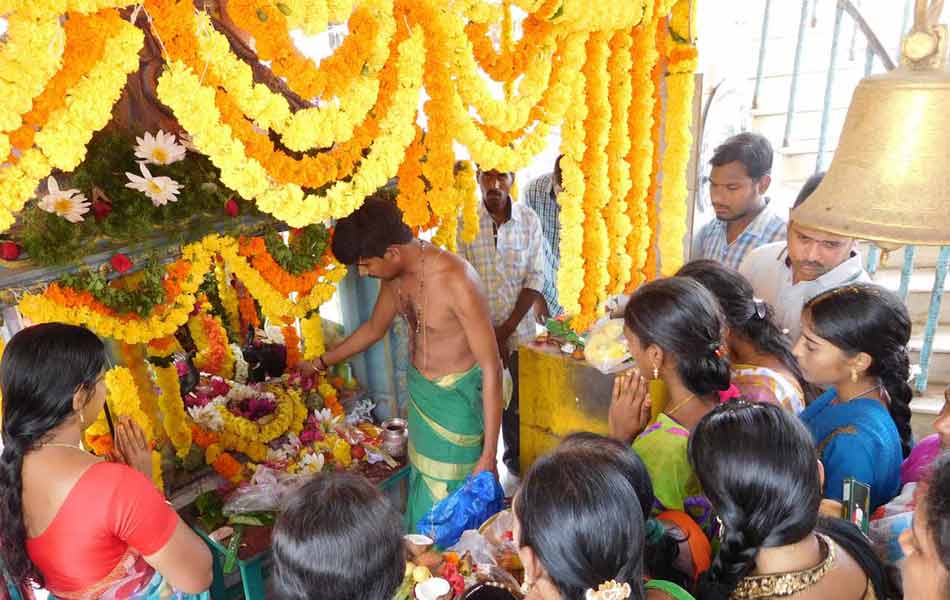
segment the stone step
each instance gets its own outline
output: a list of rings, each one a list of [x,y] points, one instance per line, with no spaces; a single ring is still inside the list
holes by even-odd
[[[935,274],[932,268],[920,267],[913,273],[910,283],[907,304],[915,330],[922,332],[925,325],[930,305]],[[900,268],[886,267],[878,270],[873,277],[875,282],[890,290],[897,292],[900,284]],[[938,323],[950,326],[950,294],[946,294],[941,304],[940,314]],[[890,259],[889,263],[899,265],[896,255]],[[943,288],[950,291],[950,277]]]
[[[928,377],[928,384],[935,385],[950,383],[950,328],[945,327],[938,330],[935,335]],[[909,346],[911,364],[920,364],[920,351],[923,340],[923,327],[915,328]]]

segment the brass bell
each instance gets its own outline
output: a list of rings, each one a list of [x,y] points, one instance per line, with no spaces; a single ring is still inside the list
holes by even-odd
[[[888,73],[869,77],[860,82],[853,95],[837,150],[827,174],[812,196],[791,214],[791,219],[804,227],[871,241],[886,250],[907,244],[950,245],[950,72],[946,71],[947,27],[931,25],[936,16],[932,4],[929,16],[925,0],[917,0],[915,25],[903,43],[901,66]]]

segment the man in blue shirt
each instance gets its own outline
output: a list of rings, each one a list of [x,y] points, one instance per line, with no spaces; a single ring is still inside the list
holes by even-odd
[[[691,259],[711,259],[737,270],[746,254],[760,246],[784,240],[786,236],[786,218],[775,213],[765,195],[771,182],[770,174],[773,160],[773,152],[769,141],[761,135],[750,132],[743,132],[727,140],[716,149],[710,163],[713,167],[709,179],[711,200],[717,218],[703,227],[694,238]]]

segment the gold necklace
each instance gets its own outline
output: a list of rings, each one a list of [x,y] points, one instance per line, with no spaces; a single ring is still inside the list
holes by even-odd
[[[41,444],[40,448],[49,447],[59,447],[77,449],[84,452],[86,451],[78,444],[54,443]]]
[[[667,416],[671,417],[680,409],[692,400],[696,398],[695,394],[691,394],[675,405],[671,410],[665,411]]]
[[[823,558],[816,566],[804,570],[768,575],[750,576],[743,579],[730,596],[730,600],[751,600],[759,598],[786,597],[796,594],[813,586],[823,579],[834,567],[836,559],[836,554],[834,544],[829,537],[816,533]]]

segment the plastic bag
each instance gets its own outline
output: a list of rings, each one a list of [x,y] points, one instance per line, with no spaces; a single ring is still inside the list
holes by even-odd
[[[476,528],[488,518],[503,509],[504,492],[496,477],[491,472],[483,472],[474,477],[469,476],[463,485],[434,506],[416,525],[416,532],[431,537],[440,548],[448,548],[457,543],[464,531]]]
[[[223,508],[223,514],[240,514],[277,511],[281,509],[285,496],[300,487],[312,478],[312,475],[296,475],[275,471],[266,467],[258,467],[250,483],[235,490],[228,499]]]
[[[621,369],[623,364],[631,358],[623,335],[624,323],[623,319],[601,320],[594,325],[587,340],[584,351],[585,358],[589,364],[603,373],[609,374]]]
[[[461,556],[469,552],[475,564],[496,564],[493,548],[487,539],[478,531],[473,529],[464,531],[457,543],[450,547],[448,550],[456,553]]]

